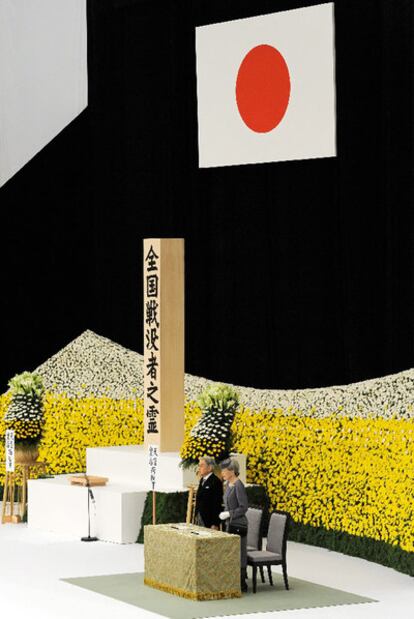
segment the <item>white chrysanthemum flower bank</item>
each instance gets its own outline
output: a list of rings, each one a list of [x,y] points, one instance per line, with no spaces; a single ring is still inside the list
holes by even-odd
[[[257,411],[281,409],[288,414],[298,414],[321,418],[334,414],[341,416],[354,417],[414,418],[413,406],[414,400],[414,368],[400,373],[348,385],[313,389],[281,390],[276,389],[268,390],[236,386],[241,406]],[[143,398],[143,356],[93,332],[88,330],[35,370],[43,377],[46,390],[56,393],[64,393],[71,397],[81,398],[91,396],[119,399]],[[200,394],[207,386],[214,385],[214,381],[186,374],[185,379],[185,394],[188,401],[197,399]]]

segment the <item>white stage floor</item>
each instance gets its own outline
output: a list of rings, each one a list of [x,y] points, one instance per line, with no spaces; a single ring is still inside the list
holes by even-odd
[[[16,525],[0,525],[0,576],[1,616],[6,617],[38,619],[96,619],[156,618],[160,616],[59,581],[64,578],[143,571],[143,546],[137,544],[121,545],[102,542],[86,543],[65,539],[57,535],[30,530],[24,524]],[[414,599],[414,579],[390,569],[359,559],[349,557],[325,550],[289,542],[288,553],[288,572],[292,576],[377,599],[379,603],[244,615],[239,618],[254,617],[264,619],[300,618],[317,619],[389,619],[394,616],[403,619],[413,617]]]

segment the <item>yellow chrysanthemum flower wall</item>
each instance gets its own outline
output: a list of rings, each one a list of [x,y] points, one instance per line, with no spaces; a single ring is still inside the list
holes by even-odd
[[[319,419],[297,414],[291,415],[280,409],[258,413],[246,409],[239,412],[233,425],[234,449],[248,455],[248,482],[265,485],[272,507],[289,511],[295,522],[388,542],[410,552],[414,552],[414,522],[413,518],[414,490],[414,420],[348,418],[335,415]]]
[[[248,482],[265,486],[272,507],[287,510],[296,522],[386,542],[405,551],[414,552],[414,523],[413,519],[414,489],[414,419],[397,415],[364,417],[348,416],[345,410],[334,410],[331,415],[305,414],[291,407],[259,411],[243,407],[237,412],[232,428],[233,449],[248,456]],[[85,467],[86,447],[138,444],[143,443],[143,403],[141,399],[118,400],[102,397],[69,397],[48,392],[44,401],[45,423],[39,458],[47,462],[49,473],[56,474],[75,472]],[[186,447],[197,455],[202,450],[204,455],[210,446],[193,443],[189,433],[202,414],[194,401],[187,401],[185,408]],[[0,433],[4,434],[5,426],[3,420],[8,401],[8,395],[0,396]],[[4,443],[0,441],[0,460],[4,460]],[[2,483],[4,472],[3,466],[0,477]],[[79,462],[79,449],[83,458]]]

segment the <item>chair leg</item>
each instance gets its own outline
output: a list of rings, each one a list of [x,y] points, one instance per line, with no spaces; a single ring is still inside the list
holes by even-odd
[[[272,577],[271,566],[269,565],[267,565],[267,568],[269,580],[270,585],[273,586],[273,581]]]
[[[287,567],[286,562],[285,560],[282,564],[282,566],[284,582],[286,590],[289,590],[288,578],[287,571]]]
[[[264,569],[262,565],[260,565],[259,568],[261,576],[262,583],[265,583]]]
[[[257,583],[257,566],[255,565],[253,565],[253,593],[256,593]]]

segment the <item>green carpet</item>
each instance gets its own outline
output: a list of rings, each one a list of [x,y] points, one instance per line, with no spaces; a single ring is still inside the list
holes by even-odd
[[[309,582],[289,577],[290,591],[285,591],[280,573],[275,572],[274,577],[275,586],[271,587],[268,583],[264,584],[258,583],[258,591],[254,595],[251,590],[251,580],[249,580],[249,592],[240,598],[236,599],[209,601],[192,601],[162,592],[149,587],[143,584],[143,573],[121,574],[63,579],[66,582],[161,615],[173,619],[191,619],[224,615],[236,615],[249,613],[290,610],[372,602],[377,601],[371,599]]]

